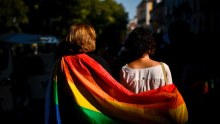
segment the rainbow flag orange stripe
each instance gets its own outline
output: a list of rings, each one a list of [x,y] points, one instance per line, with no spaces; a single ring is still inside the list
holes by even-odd
[[[48,87],[46,99],[45,122],[47,124],[55,123],[60,124],[71,121],[74,123],[78,121],[88,123],[100,124],[107,123],[130,123],[167,124],[171,123],[182,124],[188,123],[188,113],[186,105],[182,96],[174,84],[169,85],[153,90],[137,94],[132,93],[124,87],[117,81],[100,65],[94,60],[85,54],[80,54],[72,56],[65,56],[55,64],[53,72],[51,76],[51,80]]]

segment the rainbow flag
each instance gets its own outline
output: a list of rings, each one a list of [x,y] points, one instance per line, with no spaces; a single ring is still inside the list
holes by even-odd
[[[163,124],[168,124],[172,123],[177,124],[184,124],[188,123],[188,111],[186,105],[182,96],[174,84],[167,85],[157,89],[137,94],[135,94],[125,88],[117,81],[99,64],[96,61],[85,54],[80,54],[72,56],[67,56],[63,57],[55,63],[54,69],[51,75],[51,79],[49,83],[46,96],[45,121],[46,124],[54,124],[77,123],[107,124],[128,123]]]

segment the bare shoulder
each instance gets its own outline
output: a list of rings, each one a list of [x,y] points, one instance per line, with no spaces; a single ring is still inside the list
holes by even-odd
[[[151,62],[152,66],[155,66],[160,65],[161,62],[153,60]]]
[[[153,60],[139,60],[141,59],[134,61],[128,64],[128,66],[135,69],[146,68],[160,65],[160,62]]]

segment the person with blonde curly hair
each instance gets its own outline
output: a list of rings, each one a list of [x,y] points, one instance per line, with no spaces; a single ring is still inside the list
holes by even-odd
[[[63,56],[80,54],[84,53],[86,54],[95,60],[100,64],[110,73],[111,73],[111,71],[110,67],[106,61],[101,56],[97,56],[94,52],[96,49],[96,32],[93,26],[89,24],[85,23],[75,23],[70,26],[69,31],[65,38],[65,40],[61,41],[56,52],[57,53],[56,58],[59,58]]]

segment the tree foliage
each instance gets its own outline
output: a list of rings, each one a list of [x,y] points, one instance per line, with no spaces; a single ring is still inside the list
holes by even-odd
[[[45,34],[50,34],[55,35],[61,38],[65,36],[69,29],[69,26],[73,23],[81,22],[85,22],[93,25],[97,33],[97,42],[98,46],[103,47],[103,45],[112,45],[119,44],[123,39],[121,38],[125,37],[126,27],[128,19],[128,15],[125,11],[122,5],[115,2],[115,0],[54,0],[1,0],[0,4],[1,8],[0,9],[0,24],[3,29],[2,30],[14,28],[19,29],[19,31],[30,33]]]
[[[21,32],[22,30],[20,26],[22,24],[27,24],[29,21],[27,16],[28,10],[28,6],[21,0],[0,0],[0,24],[1,30],[0,28],[0,33],[5,33],[9,31]]]

